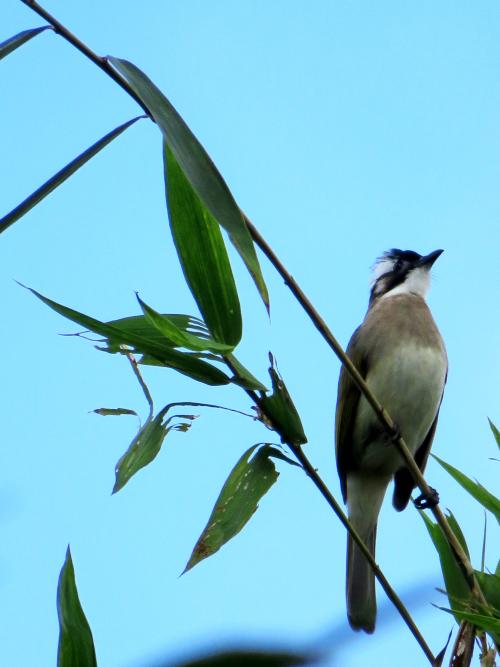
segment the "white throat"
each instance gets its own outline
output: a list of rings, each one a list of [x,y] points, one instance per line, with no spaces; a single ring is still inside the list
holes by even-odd
[[[382,298],[390,297],[400,294],[415,294],[425,299],[427,293],[430,286],[430,271],[425,267],[417,267],[409,272],[405,281],[383,295]]]

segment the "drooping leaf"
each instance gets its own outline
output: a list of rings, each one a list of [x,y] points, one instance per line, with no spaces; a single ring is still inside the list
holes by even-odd
[[[168,211],[171,230],[184,275],[206,323],[215,339],[235,347],[241,338],[242,326],[240,306],[235,283],[226,249],[219,226],[199,197],[184,174],[166,141],[164,141],[164,157]]]
[[[231,472],[216,502],[207,524],[197,542],[184,571],[188,571],[202,560],[212,555],[241,530],[257,509],[260,500],[276,481],[279,474],[269,456],[270,445],[263,445],[252,458],[252,455],[259,445],[254,445],[245,452]]]
[[[92,410],[92,412],[101,416],[115,416],[128,415],[132,415],[138,417],[137,412],[131,409],[123,408],[100,408]]]
[[[75,580],[75,576],[71,553],[68,546],[65,562],[61,571],[59,579],[57,597],[57,607],[59,622],[59,637],[57,667],[97,667],[97,663],[91,630],[82,608],[79,598]]]
[[[202,337],[194,334],[179,326],[166,315],[162,315],[150,307],[137,296],[138,301],[148,322],[162,334],[168,341],[173,341],[174,345],[196,351],[204,351],[209,350],[218,353],[225,353],[233,350],[232,346],[220,343],[210,338]]]
[[[120,352],[121,346],[126,345],[133,353],[149,355],[157,360],[159,364],[172,368],[194,379],[210,385],[220,385],[229,383],[229,379],[223,372],[206,362],[191,355],[179,351],[165,344],[160,344],[157,340],[132,332],[129,326],[121,327],[116,324],[108,324],[64,306],[42,295],[31,288],[27,288],[38,298],[51,308],[68,319],[104,337],[109,347],[109,351]]]
[[[271,422],[270,425],[280,435],[282,442],[294,445],[300,445],[306,443],[307,441],[299,415],[284,383],[274,366],[274,360],[270,354],[271,364],[269,370],[273,391],[272,395],[262,397],[261,402],[262,407]]]
[[[47,25],[23,31],[0,43],[0,60],[2,59],[26,42],[47,29],[52,29],[52,26]]]
[[[489,419],[488,419],[490,427],[495,438],[497,444],[500,449],[500,432],[493,422]]]
[[[241,212],[224,180],[205,150],[167,98],[163,94],[143,72],[133,64],[125,60],[108,56],[108,60],[125,79],[152,114],[177,162],[202,201],[216,220],[228,233],[232,242],[241,256],[254,280],[265,305],[269,306],[268,294],[258,261],[253,242]]]
[[[499,523],[500,523],[500,499],[496,497],[480,484],[472,480],[456,468],[445,462],[436,456],[432,455],[444,469],[466,490],[484,507],[488,510],[493,513]]]
[[[466,608],[470,599],[470,590],[466,580],[455,559],[450,546],[439,525],[435,523],[423,512],[420,513],[423,519],[430,536],[439,555],[441,567],[450,605],[454,611],[458,610],[462,610]],[[462,619],[456,616],[457,624]]]
[[[0,234],[4,231],[18,220],[34,207],[54,190],[71,176],[81,167],[129,127],[144,116],[138,116],[119,126],[107,134],[65,166],[30,195],[22,202],[0,220]]]
[[[162,409],[154,419],[150,418],[139,431],[125,453],[118,462],[115,469],[115,484],[113,490],[113,494],[117,492],[142,468],[146,466],[154,460],[159,452],[166,436],[171,430],[187,430],[189,424],[183,421],[184,427],[180,428],[179,423],[171,423],[172,417],[166,419],[166,414],[173,404],[169,404]],[[179,415],[184,419],[194,419],[193,415]]]

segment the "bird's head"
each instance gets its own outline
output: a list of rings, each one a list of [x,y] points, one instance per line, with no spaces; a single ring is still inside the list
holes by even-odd
[[[442,253],[442,249],[436,250],[425,256],[410,250],[402,250],[394,248],[384,253],[376,262],[374,266],[371,284],[370,305],[376,300],[385,297],[400,294],[416,294],[424,299],[430,284],[430,271],[433,264]]]

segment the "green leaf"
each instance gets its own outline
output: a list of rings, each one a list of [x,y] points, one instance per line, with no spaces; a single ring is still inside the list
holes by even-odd
[[[450,546],[439,525],[435,523],[422,511],[421,515],[439,556],[446,589],[450,605],[454,611],[458,610],[462,610],[466,608],[470,599],[470,590],[465,578],[456,562]],[[455,616],[458,624],[459,618]]]
[[[440,607],[444,611],[451,613],[458,619],[467,621],[471,623],[476,627],[486,632],[491,635],[494,641],[498,642],[500,639],[500,618],[467,611],[452,611],[446,608]]]
[[[464,551],[469,559],[470,561],[470,554],[466,540],[461,528],[451,510],[448,510],[446,517],[449,524],[452,530],[459,542]]]
[[[282,442],[294,445],[300,445],[306,443],[307,441],[300,418],[287,389],[282,379],[274,368],[274,361],[272,355],[270,355],[271,365],[269,372],[271,379],[273,391],[272,396],[264,396],[261,400],[261,405],[265,413],[264,422],[269,418],[271,422],[270,426],[280,435]]]
[[[268,292],[260,268],[252,239],[240,210],[223,178],[202,146],[170,102],[146,75],[133,64],[125,60],[108,56],[108,60],[124,78],[149,110],[161,130],[168,145],[180,167],[211,214],[228,233],[230,238],[246,265],[267,308],[269,304]]]
[[[241,312],[235,283],[226,249],[219,226],[199,197],[180,168],[168,144],[164,141],[164,155],[167,199],[171,231],[183,271],[184,275],[206,323],[216,340],[234,346],[241,340],[242,328]]]
[[[47,25],[36,28],[23,31],[8,39],[0,43],[0,60],[2,59],[26,42],[47,29],[52,29],[52,26]]]
[[[54,190],[71,176],[81,167],[129,127],[145,116],[138,116],[119,126],[107,134],[65,166],[30,195],[22,202],[0,220],[0,234],[4,231],[18,220],[33,208]]]
[[[500,618],[500,578],[499,574],[492,574],[484,572],[475,571],[476,576],[482,591],[495,616]]]
[[[133,410],[124,408],[100,408],[92,410],[92,412],[99,415],[104,416],[114,416],[129,415],[138,416],[137,412]]]
[[[60,628],[57,663],[58,667],[97,667],[97,663],[91,630],[80,603],[76,586],[74,570],[70,550],[68,546],[65,562],[61,571],[59,579],[57,597],[57,608]]]
[[[266,392],[267,388],[257,379],[246,368],[233,354],[226,354],[225,356],[230,365],[231,369],[236,375],[230,380],[234,383],[247,389]]]
[[[173,404],[169,404],[162,409],[154,419],[149,419],[134,438],[126,452],[117,463],[115,470],[115,484],[112,493],[116,493],[142,468],[146,466],[154,460],[159,452],[166,436],[171,430],[180,430],[185,431],[191,426],[187,422],[170,424],[173,417],[166,419],[166,414]],[[192,420],[196,417],[190,415],[179,415],[180,418]]]
[[[500,500],[492,494],[484,487],[480,484],[472,480],[460,471],[442,460],[435,455],[432,455],[444,469],[466,490],[484,507],[488,510],[493,513],[499,523],[500,523]]]
[[[212,555],[241,530],[257,509],[260,500],[276,481],[279,474],[269,457],[270,445],[265,445],[259,449],[255,455],[251,457],[258,445],[254,445],[245,452],[231,472],[216,502],[207,524],[197,542],[184,571],[188,571],[202,560]]]
[[[207,350],[220,353],[228,352],[232,350],[232,346],[220,343],[210,338],[202,337],[196,335],[179,326],[166,315],[162,315],[150,307],[137,296],[138,301],[143,311],[147,321],[163,335],[168,341],[173,341],[175,346],[183,347],[195,351],[203,351]]]
[[[500,432],[493,422],[489,419],[488,419],[490,427],[495,438],[497,444],[500,449]]]
[[[51,308],[68,319],[104,337],[109,347],[109,352],[118,352],[123,351],[120,346],[125,345],[135,353],[148,355],[157,360],[158,364],[175,369],[179,372],[201,382],[211,385],[219,385],[228,384],[230,380],[222,371],[202,360],[174,349],[165,344],[161,344],[156,340],[132,332],[129,326],[121,327],[116,324],[105,323],[62,305],[45,297],[31,288],[27,288],[38,298]],[[128,317],[124,321],[130,321]]]

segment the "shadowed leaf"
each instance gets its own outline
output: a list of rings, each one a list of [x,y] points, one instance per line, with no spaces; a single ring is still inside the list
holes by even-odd
[[[6,40],[0,43],[0,60],[2,59],[26,42],[47,29],[52,29],[52,27],[47,25],[32,29],[25,30]]]
[[[235,347],[241,338],[242,326],[240,307],[236,288],[229,260],[219,225],[202,202],[181,169],[166,141],[164,141],[164,159],[168,210],[171,230],[184,275],[206,323],[216,340]]]
[[[235,375],[231,380],[234,383],[247,389],[256,390],[266,392],[267,388],[256,378],[246,368],[232,353],[225,355],[228,360]]]
[[[156,339],[134,333],[129,326],[119,326],[120,319],[113,324],[102,322],[51,300],[32,289],[27,288],[38,298],[51,308],[68,319],[104,337],[110,352],[120,353],[122,345],[127,346],[128,350],[138,354],[150,355],[161,365],[172,368],[194,379],[210,385],[217,385],[228,384],[230,380],[223,372],[204,361],[186,353],[174,349],[166,344],[162,344]],[[129,322],[131,318],[124,318],[124,322]]]
[[[472,480],[460,471],[434,455],[433,456],[444,469],[485,508],[493,513],[499,523],[500,523],[500,500],[492,494],[484,487],[480,484]]]
[[[235,650],[223,651],[195,659],[179,662],[169,663],[168,667],[291,667],[299,665],[309,665],[318,662],[318,656],[311,655],[310,653],[286,651]]]
[[[60,630],[57,663],[58,667],[97,667],[97,663],[91,630],[80,603],[76,586],[74,569],[70,551],[68,546],[65,562],[60,573],[57,596],[57,606]]]
[[[269,457],[271,448],[268,444],[260,448],[255,455],[251,458],[258,445],[254,445],[245,452],[231,472],[216,502],[207,524],[196,544],[184,571],[186,572],[202,560],[212,555],[241,530],[257,509],[260,500],[276,481],[279,474]]]
[[[5,216],[0,219],[0,233],[4,231],[28,212],[60,185],[76,172],[82,166],[99,152],[113,140],[143,116],[139,116],[130,120],[114,129],[69,163],[30,195],[22,202]]]
[[[271,420],[270,426],[280,435],[282,442],[290,444],[299,445],[306,443],[307,441],[300,418],[287,389],[282,379],[277,372],[274,366],[274,361],[272,355],[270,355],[271,365],[269,372],[271,379],[273,391],[272,395],[262,397],[261,402],[262,406],[265,410],[266,414]]]
[[[128,449],[118,462],[115,471],[115,484],[113,490],[113,494],[119,491],[138,471],[153,461],[159,452],[166,436],[170,430],[185,431],[189,428],[189,424],[185,422],[171,424],[172,417],[166,419],[166,414],[173,404],[169,404],[159,412],[155,419],[149,419],[134,438]],[[196,417],[192,415],[178,415],[179,418],[192,420]]]
[[[263,300],[267,308],[269,304],[268,294],[258,261],[253,242],[241,212],[224,180],[205,150],[167,98],[141,70],[128,61],[109,56],[108,60],[126,80],[151,113],[181,169],[211,214],[228,233],[232,242],[241,256],[254,280]]]

